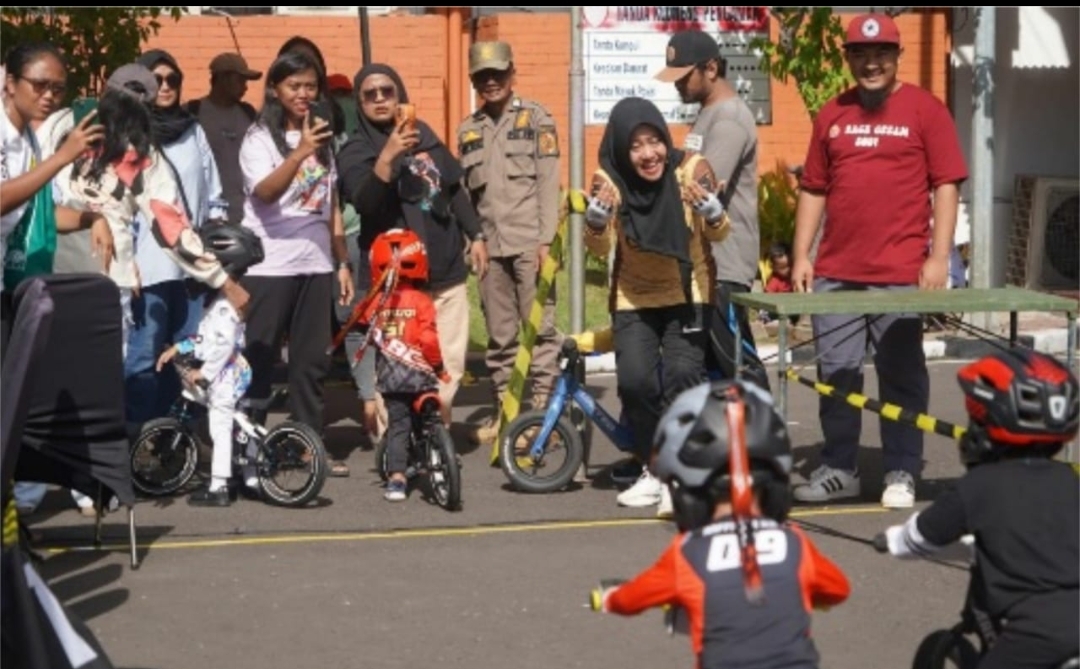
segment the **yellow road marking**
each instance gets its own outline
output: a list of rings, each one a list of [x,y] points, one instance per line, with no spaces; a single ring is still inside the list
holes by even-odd
[[[161,541],[150,544],[138,544],[140,550],[185,549],[235,546],[275,545],[320,542],[349,542],[388,539],[432,538],[461,536],[476,536],[502,534],[507,533],[656,525],[666,524],[671,521],[651,518],[545,522],[501,525],[483,525],[460,527],[425,528],[383,531],[306,534],[302,535],[269,535],[198,540]],[[879,506],[854,506],[799,510],[794,511],[789,515],[794,518],[856,514],[887,513],[886,509]],[[53,554],[93,551],[125,552],[130,549],[127,543],[100,546],[74,546],[42,549],[43,553]]]

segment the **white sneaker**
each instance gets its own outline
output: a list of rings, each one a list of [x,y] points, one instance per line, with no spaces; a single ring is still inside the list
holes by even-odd
[[[908,472],[900,470],[886,472],[884,479],[885,488],[881,500],[882,506],[886,508],[912,508],[915,501],[915,484],[913,476]]]
[[[645,469],[633,486],[620,493],[617,498],[617,502],[620,506],[633,507],[644,507],[656,505],[660,502],[662,486],[661,481],[650,473],[648,469]]]
[[[673,518],[673,504],[670,489],[667,485],[662,485],[656,517],[662,519],[669,519]]]
[[[812,473],[808,484],[795,487],[793,494],[796,501],[811,503],[819,503],[860,496],[861,491],[861,484],[857,470],[852,471],[837,469],[822,465]]]

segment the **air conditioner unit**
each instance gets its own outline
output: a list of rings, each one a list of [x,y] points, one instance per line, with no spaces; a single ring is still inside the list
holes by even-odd
[[[1075,291],[1080,289],[1080,179],[1024,175],[1017,175],[1013,205],[1013,217],[1007,253],[1006,280],[1008,284],[1044,291]]]
[[[275,6],[275,14],[282,15],[297,15],[346,16],[356,16],[358,12],[358,6]],[[399,7],[396,6],[367,6],[369,16],[379,16],[386,15]]]

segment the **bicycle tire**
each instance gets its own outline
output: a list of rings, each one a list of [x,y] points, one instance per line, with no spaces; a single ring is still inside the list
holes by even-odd
[[[564,415],[556,422],[553,433],[558,436],[567,452],[566,460],[548,476],[537,475],[540,470],[526,471],[522,466],[515,448],[518,440],[529,429],[539,430],[542,426],[545,418],[546,410],[535,410],[522,413],[507,426],[500,444],[499,455],[501,467],[513,487],[522,492],[537,494],[556,492],[565,488],[576,474],[583,460],[584,452],[579,431]]]
[[[129,461],[133,485],[137,491],[147,496],[158,497],[171,495],[186,486],[194,475],[198,464],[198,448],[195,438],[178,419],[168,417],[164,417],[151,420],[145,423],[129,453]],[[179,466],[169,468],[171,472],[162,477],[149,475],[150,471],[157,472],[161,467],[148,468],[143,462],[143,456],[147,449],[154,450],[155,439],[172,435],[171,443],[168,447],[173,457],[166,458],[168,462]],[[156,463],[161,466],[163,458],[159,455]]]
[[[286,507],[298,507],[306,505],[318,496],[324,485],[327,476],[328,460],[324,444],[318,434],[308,425],[294,421],[285,421],[271,428],[263,439],[258,452],[256,464],[260,486],[265,500],[275,505]],[[297,439],[311,453],[310,458],[305,460],[303,455],[299,455],[299,461],[309,469],[308,477],[297,490],[286,490],[279,485],[273,476],[281,470],[282,463],[279,458],[279,442],[290,438]]]
[[[975,669],[979,660],[979,654],[969,640],[957,631],[953,629],[941,629],[933,632],[923,639],[916,651],[912,669]]]
[[[439,506],[449,511],[455,511],[461,508],[461,483],[460,470],[455,446],[447,428],[441,422],[430,428],[428,458],[427,476],[433,497]],[[439,480],[440,473],[443,478]]]

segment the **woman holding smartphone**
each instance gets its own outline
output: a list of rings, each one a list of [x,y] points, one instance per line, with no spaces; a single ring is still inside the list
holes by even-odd
[[[449,426],[451,404],[463,374],[468,341],[469,310],[466,288],[468,273],[465,258],[467,252],[474,271],[481,275],[486,271],[488,256],[477,215],[465,190],[460,185],[463,168],[425,122],[417,119],[402,80],[394,68],[378,63],[363,67],[353,80],[360,111],[358,131],[339,153],[343,194],[356,208],[363,222],[359,239],[361,263],[358,277],[370,277],[366,257],[374,238],[383,231],[397,227],[410,229],[417,233],[427,248],[430,266],[428,290],[435,302],[440,343],[450,382],[439,384],[445,421]],[[365,398],[365,421],[370,427],[374,417],[373,367],[371,373],[370,399]]]
[[[243,225],[252,229],[262,240],[266,259],[250,269],[241,282],[251,294],[245,355],[252,368],[253,377],[246,400],[256,418],[264,421],[270,396],[273,370],[284,337],[288,338],[289,411],[292,417],[323,433],[323,382],[330,362],[324,350],[332,338],[330,309],[333,297],[345,304],[353,298],[353,274],[346,249],[337,192],[337,172],[332,155],[330,123],[311,114],[314,104],[324,98],[317,65],[306,53],[288,52],[278,57],[267,70],[264,103],[256,122],[247,130],[239,155],[246,190]],[[335,273],[339,290],[333,296]]]

